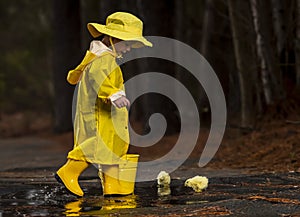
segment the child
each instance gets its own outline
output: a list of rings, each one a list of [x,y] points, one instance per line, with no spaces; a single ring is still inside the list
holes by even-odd
[[[129,143],[128,122],[128,113],[127,109],[130,105],[129,101],[126,97],[124,89],[122,72],[115,59],[123,53],[129,52],[131,48],[135,48],[153,45],[142,36],[143,22],[132,14],[121,12],[117,12],[107,17],[106,25],[94,23],[89,23],[87,27],[89,31],[94,38],[103,35],[102,41],[92,41],[90,47],[80,65],[69,72],[67,79],[70,84],[78,84],[78,88],[76,104],[76,112],[74,122],[74,149],[68,153],[68,161],[57,172],[55,177],[60,182],[72,193],[78,196],[83,196],[83,192],[78,182],[78,177],[91,163],[101,165],[101,171],[109,173],[117,177],[108,177],[102,180],[102,186],[106,186],[105,194],[119,194],[123,195],[133,193],[131,189],[122,188],[122,186],[118,186],[118,171],[120,159],[124,159],[128,150]]]

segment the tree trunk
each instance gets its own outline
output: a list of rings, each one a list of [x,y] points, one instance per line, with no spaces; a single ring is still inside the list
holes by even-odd
[[[87,28],[87,23],[92,22],[100,23],[102,17],[102,13],[100,13],[101,6],[102,1],[96,0],[90,0],[88,1],[82,0],[80,1],[80,5],[81,11],[80,9],[81,15],[81,24],[82,28],[80,34],[81,32],[81,45],[83,54],[89,47],[90,43],[93,38],[90,34]],[[105,21],[105,17],[103,17],[104,22]]]
[[[170,0],[159,1],[147,0],[137,0],[137,13],[140,17],[144,24],[145,28],[144,32],[145,36],[150,35],[158,36],[163,34],[164,37],[169,37],[174,38],[174,33],[175,19],[163,19],[161,15],[165,15],[165,17],[172,17],[175,12],[175,5],[174,1]],[[171,134],[175,133],[179,130],[177,117],[175,117],[174,112],[174,106],[166,100],[166,98],[156,94],[144,94],[141,106],[142,110],[141,112],[142,116],[143,124],[145,124],[145,131],[149,131],[150,129],[147,123],[148,123],[149,117],[154,113],[162,113],[168,122],[167,129],[167,134]],[[140,72],[148,72],[152,71],[164,73],[174,76],[174,64],[163,60],[153,59],[149,59],[145,62],[141,61],[139,67]],[[145,79],[144,83],[139,85],[149,85],[149,82]]]
[[[255,76],[257,71],[256,64],[256,52],[253,46],[255,42],[254,37],[254,30],[249,1],[232,0],[228,0],[229,13],[230,17],[233,39],[237,68],[239,73],[239,77],[241,97],[241,127],[253,127],[256,114],[256,110],[254,101],[255,97],[255,84],[257,81],[257,77]]]
[[[54,91],[55,96],[54,101],[54,113],[55,117],[54,130],[57,132],[64,132],[72,129],[72,97],[74,88],[69,85],[66,81],[67,74],[70,69],[76,66],[82,57],[80,46],[80,4],[79,0],[53,0],[53,34],[54,38],[53,45],[53,69]]]
[[[253,18],[253,21],[256,34],[256,40],[257,54],[260,64],[260,70],[264,95],[265,97],[266,104],[271,104],[273,101],[271,86],[269,79],[269,73],[267,69],[266,60],[266,59],[263,53],[264,43],[262,35],[260,31],[260,23],[259,16],[257,8],[257,0],[250,0]]]
[[[281,53],[285,45],[285,39],[286,35],[285,32],[284,15],[283,11],[284,11],[283,7],[282,0],[271,0],[272,5],[271,6],[272,8],[273,22],[275,37],[276,35],[277,53],[279,54]]]
[[[300,89],[300,0],[297,0],[296,15],[296,43],[295,47],[296,51],[296,84],[298,89]]]
[[[205,8],[203,20],[203,27],[201,43],[201,54],[207,58],[209,49],[210,43],[209,43],[212,37],[215,24],[214,20],[215,16],[215,15],[213,12],[213,8],[214,0],[213,1],[209,0],[206,0],[205,3]]]
[[[215,0],[206,0],[205,3],[204,11],[202,21],[202,36],[200,40],[199,41],[201,54],[212,64],[216,66],[215,62],[213,62],[216,53],[212,52],[212,50],[217,51],[215,50],[217,49],[214,50],[214,35],[216,32],[216,26],[217,26],[215,22],[216,18],[217,17],[215,12],[216,2]],[[202,107],[198,109],[200,109],[201,118],[203,121],[204,117],[211,116],[206,113],[205,111],[209,111],[209,102],[207,98],[206,94],[201,85],[199,88],[198,86],[199,96],[199,102]],[[212,68],[219,69],[215,67],[214,67]]]
[[[283,98],[285,94],[284,91],[280,66],[279,56],[277,51],[276,40],[274,36],[274,31],[272,23],[272,10],[270,6],[272,2],[269,0],[254,0],[250,2],[252,2],[253,8],[255,8],[257,12],[257,31],[261,36],[261,52],[264,58],[266,65],[268,74],[263,77],[269,80],[265,83],[269,83],[271,91],[270,94],[270,98],[268,104],[270,104]]]

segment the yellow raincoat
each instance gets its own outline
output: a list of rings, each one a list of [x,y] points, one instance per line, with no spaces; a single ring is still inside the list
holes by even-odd
[[[128,112],[126,108],[117,108],[110,103],[112,98],[125,95],[123,81],[122,71],[115,61],[116,55],[100,41],[92,41],[90,49],[79,66],[69,72],[67,80],[72,84],[77,84],[77,90],[76,111],[74,121],[74,149],[68,153],[68,158],[76,160],[86,161],[91,163],[102,164],[118,164],[120,157],[126,154],[129,146],[128,117]]]

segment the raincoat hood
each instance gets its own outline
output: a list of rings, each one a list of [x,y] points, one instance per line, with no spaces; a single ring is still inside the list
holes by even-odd
[[[78,83],[80,81],[82,74],[82,73],[87,65],[93,61],[96,58],[102,55],[103,53],[108,52],[112,54],[114,56],[116,56],[116,54],[104,44],[101,41],[95,40],[91,42],[90,47],[90,48],[86,53],[81,63],[74,69],[69,71],[67,78],[67,80],[70,84],[74,85]]]
[[[152,47],[152,43],[147,40],[143,37],[143,23],[140,19],[133,15],[129,13],[123,12],[116,12],[107,17],[106,21],[106,25],[95,23],[88,23],[87,27],[91,35],[96,38],[103,34],[107,35],[123,40],[135,41],[138,43],[133,44],[132,47],[135,48],[146,46]]]

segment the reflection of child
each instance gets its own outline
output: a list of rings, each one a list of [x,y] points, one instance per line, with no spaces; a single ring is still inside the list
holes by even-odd
[[[121,157],[127,154],[129,142],[129,135],[127,127],[128,123],[128,112],[126,108],[131,105],[125,94],[121,69],[116,62],[116,57],[127,52],[132,48],[136,48],[144,46],[151,46],[153,45],[142,36],[143,22],[131,14],[123,12],[117,12],[107,17],[106,24],[88,23],[88,30],[94,38],[104,34],[102,41],[92,41],[90,47],[80,65],[69,72],[67,80],[72,84],[78,84],[78,89],[76,107],[76,112],[74,122],[74,149],[68,153],[68,161],[56,172],[56,179],[60,182],[72,193],[79,196],[83,196],[83,192],[79,185],[78,180],[79,175],[87,168],[90,163],[98,164],[107,170],[114,170],[118,168],[118,163]],[[114,191],[118,194],[127,194],[133,192],[121,191]]]

